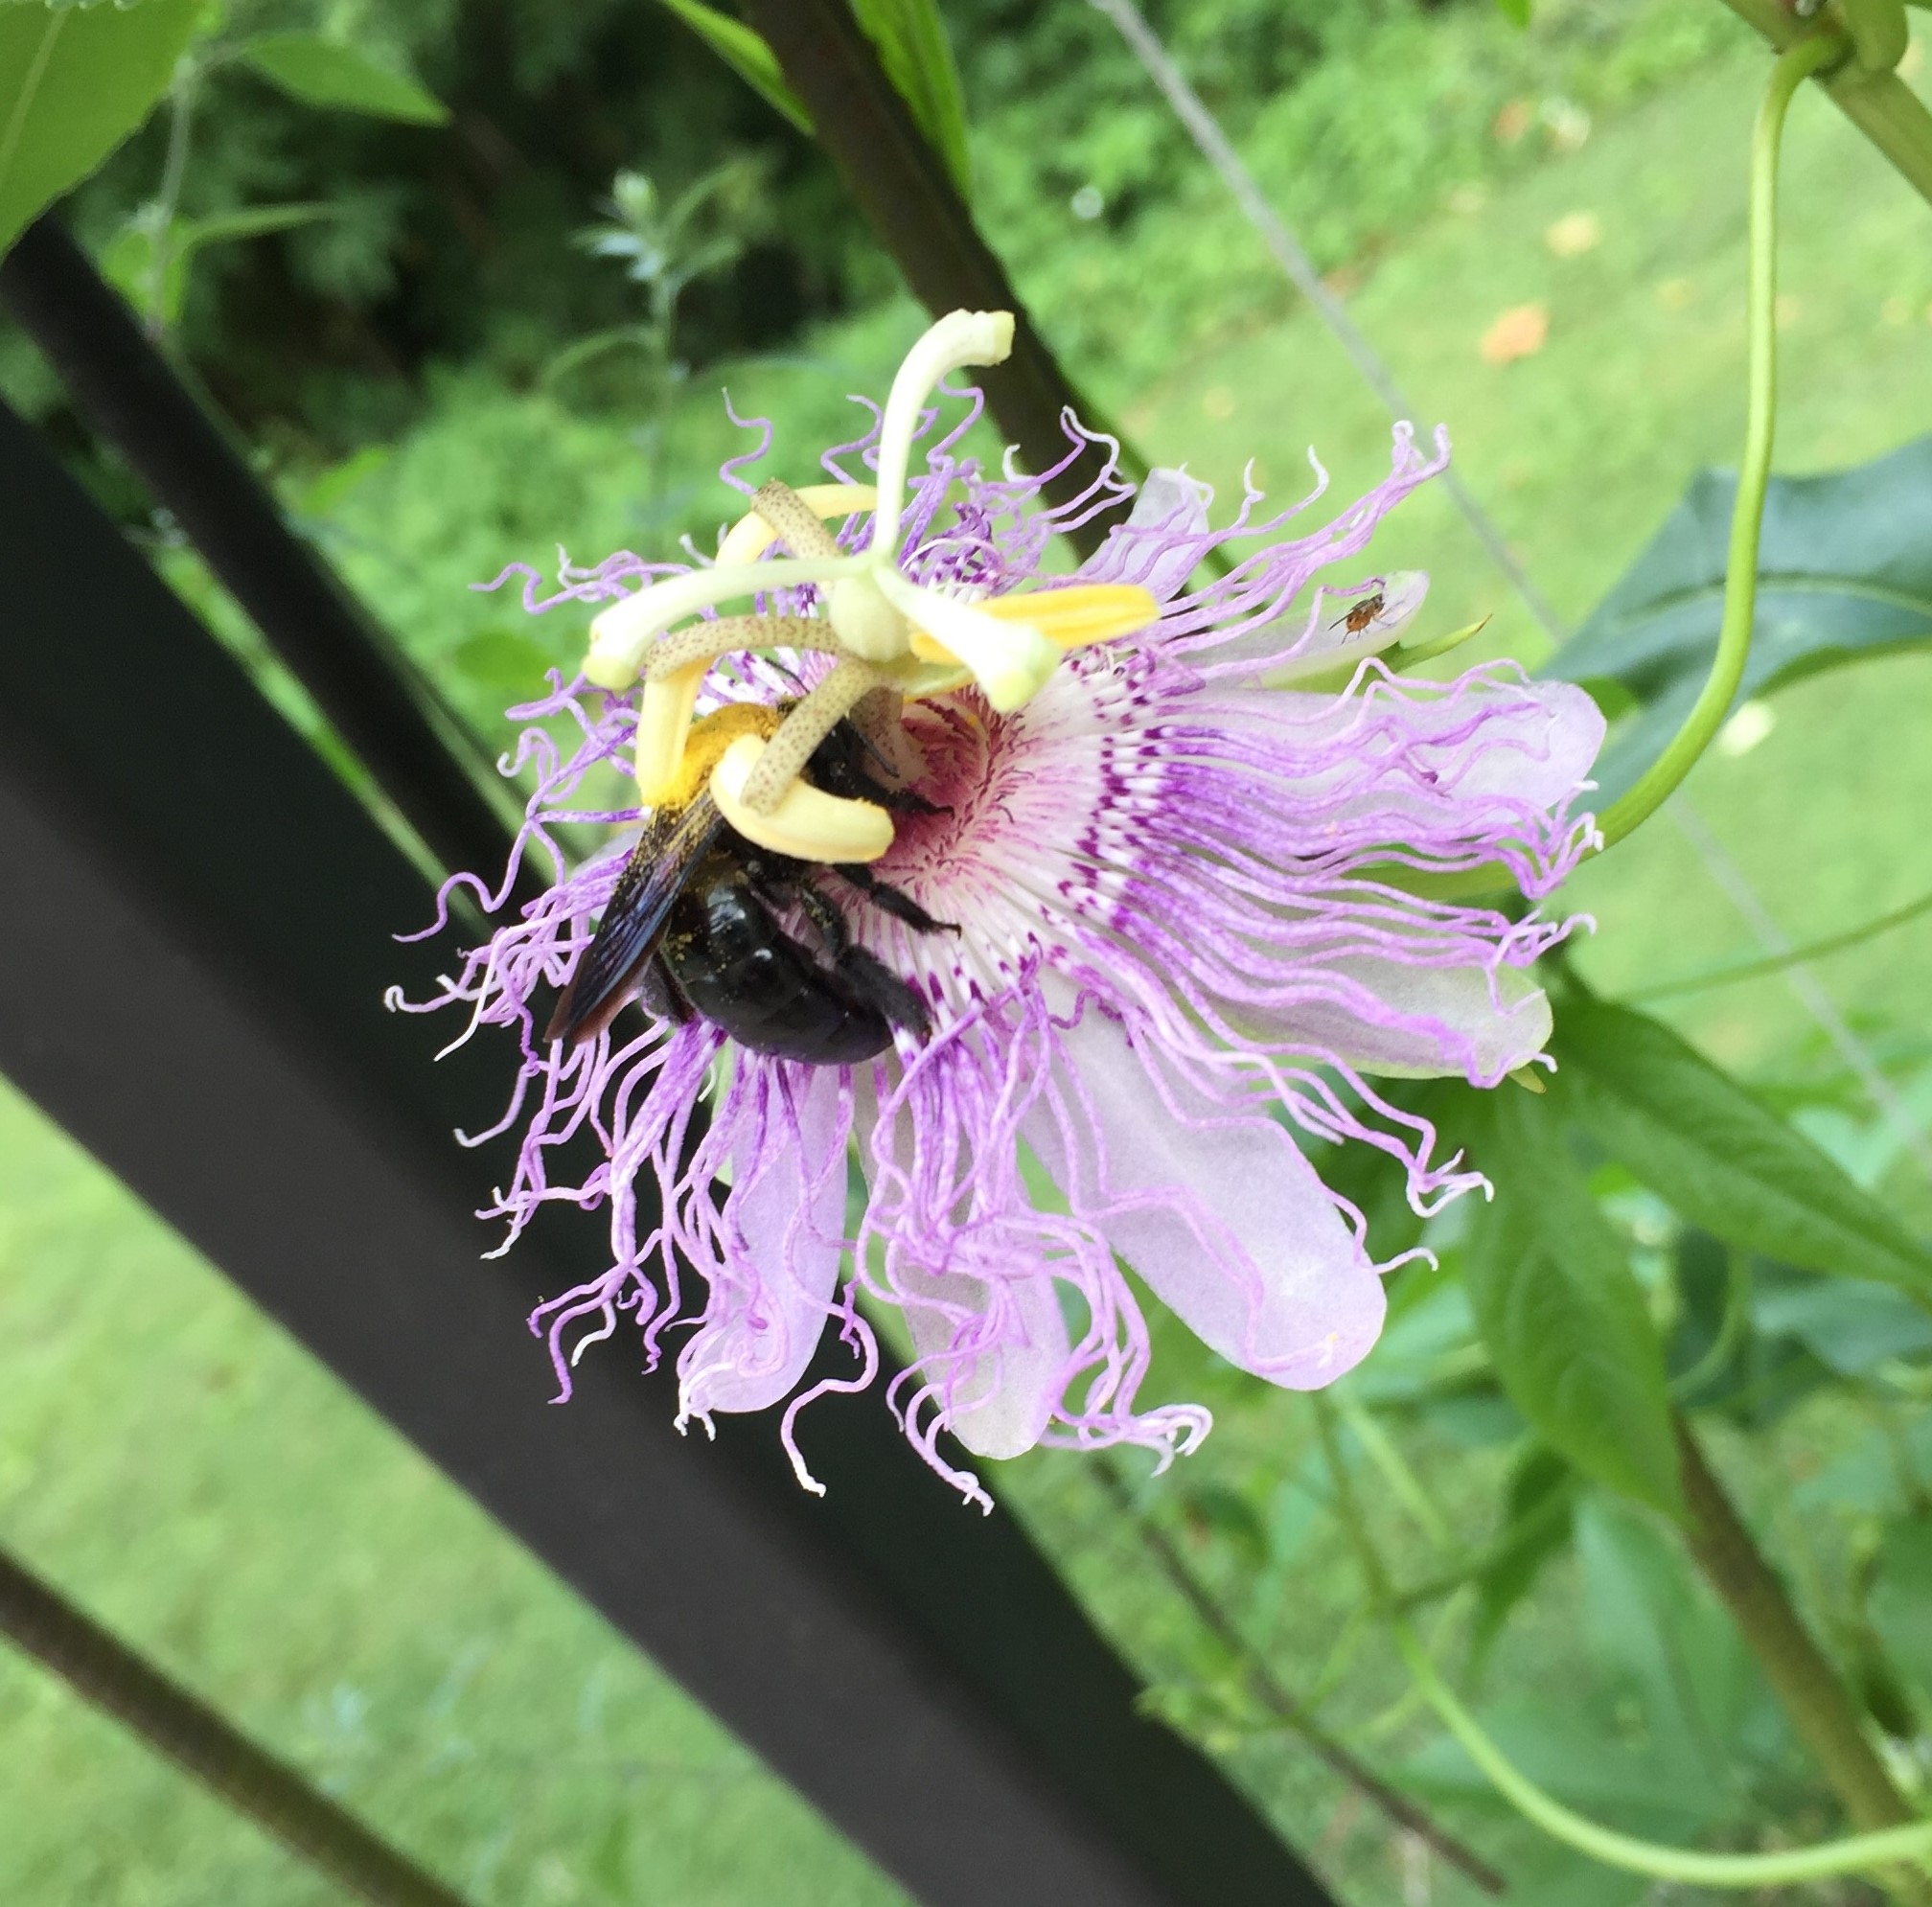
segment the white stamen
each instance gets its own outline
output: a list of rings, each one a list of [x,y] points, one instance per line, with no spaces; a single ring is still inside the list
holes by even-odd
[[[895,572],[882,563],[872,573],[840,578],[828,592],[827,613],[833,629],[848,654],[869,662],[886,663],[908,653],[909,631],[905,619],[885,597],[881,579]]]
[[[955,310],[937,320],[912,347],[894,379],[883,417],[878,453],[877,485],[878,500],[871,550],[888,556],[896,552],[911,446],[922,405],[941,379],[959,369],[1002,363],[1011,351],[1015,321],[1011,313]]]
[[[640,701],[634,743],[635,772],[640,798],[645,806],[654,808],[676,784],[702,686],[710,665],[702,659],[690,663],[676,674],[647,680]]]
[[[745,787],[767,746],[760,738],[748,735],[736,739],[718,761],[710,778],[711,796],[731,826],[748,839],[775,852],[808,862],[837,863],[877,861],[893,842],[893,821],[887,811],[871,803],[834,796],[796,779],[787,788],[770,814],[755,813],[744,799]]]

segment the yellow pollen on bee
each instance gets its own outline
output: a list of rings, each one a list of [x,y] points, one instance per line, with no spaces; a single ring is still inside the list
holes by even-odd
[[[708,664],[700,663],[662,683],[665,693],[654,702],[652,689],[658,684],[648,684],[641,703],[636,747],[640,796],[644,805],[684,807],[703,789],[717,762],[738,739],[748,736],[768,740],[783,720],[783,710],[762,703],[733,702],[693,722],[692,709]]]

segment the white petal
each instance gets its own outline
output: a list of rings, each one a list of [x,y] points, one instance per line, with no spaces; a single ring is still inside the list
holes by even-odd
[[[792,1133],[775,1067],[771,1089],[772,1127],[761,1147],[762,1160],[733,1160],[742,1174],[764,1164],[756,1179],[740,1178],[726,1212],[741,1228],[745,1249],[735,1268],[742,1280],[717,1285],[703,1323],[679,1355],[680,1413],[762,1411],[785,1398],[802,1378],[822,1333],[839,1271],[846,1197],[845,1121],[840,1113],[840,1076],[838,1068],[785,1069],[794,1088],[796,1131]]]
[[[1061,1127],[1042,1111],[1029,1117],[1025,1136],[1082,1211],[1103,1205],[1105,1235],[1159,1298],[1208,1345],[1233,1364],[1288,1389],[1319,1389],[1360,1362],[1379,1335],[1386,1303],[1382,1283],[1315,1171],[1282,1128],[1262,1116],[1227,1116],[1184,1082],[1173,1085],[1176,1107],[1192,1121],[1217,1120],[1210,1126],[1184,1124],[1169,1111],[1119,1028],[1091,1010],[1062,1037],[1097,1131],[1075,1135],[1076,1157],[1070,1162]]]

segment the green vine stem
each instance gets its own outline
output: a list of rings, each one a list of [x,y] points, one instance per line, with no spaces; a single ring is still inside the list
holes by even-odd
[[[1201,1624],[1239,1664],[1253,1694],[1277,1720],[1302,1739],[1329,1770],[1485,1893],[1499,1896],[1506,1890],[1503,1876],[1409,1798],[1392,1787],[1317,1722],[1306,1706],[1275,1676],[1244,1636],[1238,1623],[1190,1566],[1166,1532],[1144,1515],[1120,1469],[1106,1458],[1095,1458],[1095,1472],[1103,1489],[1134,1528],[1143,1549]]]
[[[1932,893],[1927,893],[1898,908],[1856,927],[1793,947],[1788,952],[1739,962],[1731,963],[1632,990],[1622,997],[1629,1000],[1645,1000],[1680,995],[1771,976],[1795,965],[1809,964],[1859,945],[1932,912]]]
[[[1875,73],[1850,61],[1821,82],[1833,101],[1915,191],[1932,202],[1932,113],[1894,72]],[[1779,50],[1789,47],[1808,31],[1809,25],[1778,0],[1723,0],[1726,4]]]
[[[1724,1603],[1799,1735],[1818,1762],[1857,1828],[1893,1831],[1914,1822],[1924,1836],[1920,1855],[1932,1855],[1932,1826],[1919,1821],[1864,1733],[1859,1714],[1835,1668],[1801,1620],[1777,1574],[1762,1554],[1681,1413],[1675,1423],[1687,1516],[1685,1536],[1701,1571]],[[1932,1902],[1932,1887],[1922,1875],[1896,1872],[1883,1877],[1894,1895],[1920,1907]]]
[[[1696,702],[1664,752],[1630,789],[1598,816],[1601,853],[1629,836],[1669,797],[1704,752],[1727,716],[1742,678],[1754,626],[1759,545],[1775,430],[1776,380],[1776,209],[1780,147],[1788,105],[1804,80],[1835,61],[1851,62],[1851,43],[1839,33],[1826,30],[1793,39],[1780,54],[1761,100],[1752,138],[1749,196],[1747,290],[1748,368],[1746,434],[1730,538],[1720,635],[1710,674]],[[1486,863],[1454,873],[1430,874],[1391,867],[1386,878],[1426,899],[1452,902],[1491,894],[1509,884],[1500,865]],[[1860,84],[1880,84],[1867,73]],[[1928,195],[1932,195],[1932,170],[1927,172]]]
[[[1610,1866],[1654,1877],[1715,1889],[1759,1889],[1873,1870],[1898,1861],[1932,1857],[1932,1823],[1919,1823],[1784,1851],[1758,1854],[1722,1854],[1664,1847],[1601,1827],[1557,1802],[1514,1766],[1443,1682],[1406,1622],[1391,1622],[1396,1647],[1423,1698],[1494,1787],[1524,1816],[1552,1836]]]
[[[1797,1850],[1752,1855],[1712,1853],[1653,1843],[1602,1827],[1560,1804],[1516,1768],[1448,1688],[1395,1606],[1388,1573],[1374,1547],[1341,1454],[1332,1401],[1318,1391],[1311,1395],[1338,1513],[1356,1551],[1368,1596],[1387,1623],[1417,1691],[1505,1800],[1548,1834],[1608,1865],[1651,1876],[1716,1889],[1759,1888],[1876,1870],[1894,1896],[1917,1906],[1929,1896],[1920,1873],[1901,1868],[1900,1863],[1932,1864],[1932,1823],[1915,1819],[1866,1742],[1842,1687],[1802,1624],[1681,1420],[1679,1435],[1693,1553],[1720,1593],[1804,1739],[1818,1757],[1855,1823],[1871,1831]]]
[[[1776,399],[1776,207],[1780,147],[1789,103],[1804,80],[1847,51],[1844,38],[1821,33],[1795,42],[1779,56],[1760,103],[1752,137],[1749,213],[1747,425],[1729,543],[1722,622],[1713,667],[1696,702],[1662,755],[1599,818],[1603,849],[1618,843],[1649,817],[1680,785],[1726,720],[1743,675],[1754,627],[1760,535],[1772,457]]]

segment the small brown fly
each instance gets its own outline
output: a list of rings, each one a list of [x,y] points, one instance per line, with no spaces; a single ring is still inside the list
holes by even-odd
[[[1385,607],[1385,593],[1379,590],[1351,607],[1345,615],[1331,624],[1330,628],[1346,627],[1348,636],[1358,635],[1369,627],[1382,612]]]

